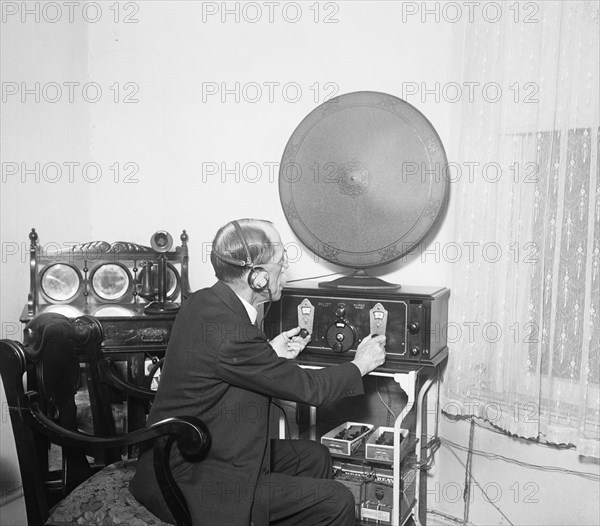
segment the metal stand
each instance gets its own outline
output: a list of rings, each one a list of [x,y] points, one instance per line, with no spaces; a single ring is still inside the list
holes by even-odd
[[[400,456],[400,439],[402,423],[405,418],[412,409],[415,399],[415,395],[417,375],[416,371],[411,371],[407,373],[397,373],[393,375],[394,381],[396,381],[408,397],[408,401],[402,412],[395,421],[394,426],[394,463],[393,467],[394,481],[393,507],[394,511],[392,515],[392,526],[399,526],[400,497],[401,495],[400,489],[401,485]],[[419,425],[420,423],[417,419],[416,428],[416,436],[420,438],[416,446],[417,448],[417,455],[420,450],[421,430]],[[416,485],[419,482],[417,478]]]
[[[385,373],[376,371],[368,374],[373,376],[390,377],[397,383],[407,396],[408,400],[400,415],[396,418],[394,425],[394,447],[393,480],[394,488],[392,526],[401,526],[399,515],[401,500],[400,438],[403,421],[413,408],[416,400],[416,413],[415,434],[418,439],[416,446],[416,455],[417,467],[415,485],[415,505],[412,511],[413,520],[417,526],[421,526],[420,517],[421,505],[420,496],[422,449],[427,437],[423,432],[423,407],[426,394],[432,385],[437,379],[437,375],[427,378],[420,387],[417,394],[417,371],[411,371],[404,373]],[[309,436],[310,440],[316,440],[316,407],[310,405],[309,412]],[[284,417],[280,415],[279,426],[280,437],[285,439],[285,426]],[[314,366],[300,365],[304,368],[320,369],[320,366]],[[436,384],[439,391],[439,383]],[[435,432],[437,436],[437,427]],[[406,517],[408,519],[411,514]]]

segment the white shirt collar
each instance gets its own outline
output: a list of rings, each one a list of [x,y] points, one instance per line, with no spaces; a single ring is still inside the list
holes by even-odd
[[[255,324],[257,317],[258,313],[257,309],[246,300],[242,297],[236,293],[236,295],[241,301],[247,312],[249,317],[252,324]]]

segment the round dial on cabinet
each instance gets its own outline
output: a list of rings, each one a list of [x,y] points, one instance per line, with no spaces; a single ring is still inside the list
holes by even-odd
[[[347,352],[348,350],[352,348],[356,340],[356,332],[353,326],[343,320],[339,320],[329,326],[326,333],[326,339],[327,343],[332,350],[337,353]]]

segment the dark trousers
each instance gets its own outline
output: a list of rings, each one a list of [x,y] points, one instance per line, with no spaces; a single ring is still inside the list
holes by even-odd
[[[355,499],[346,487],[332,479],[331,458],[328,449],[318,443],[308,440],[271,440],[271,451],[270,500],[269,521],[272,526],[350,526],[355,524]]]

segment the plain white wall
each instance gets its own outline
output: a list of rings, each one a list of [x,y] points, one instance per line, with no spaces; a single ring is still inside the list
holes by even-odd
[[[220,226],[235,217],[259,217],[275,221],[285,242],[296,241],[285,220],[279,200],[276,168],[269,172],[270,163],[278,163],[291,133],[304,117],[336,89],[338,94],[362,90],[380,91],[398,95],[402,83],[426,80],[445,81],[450,73],[449,60],[450,25],[399,24],[401,13],[399,4],[358,2],[339,2],[337,13],[321,4],[320,18],[331,15],[338,23],[315,23],[313,3],[302,3],[298,23],[285,22],[283,11],[273,10],[274,23],[269,23],[267,7],[262,7],[262,19],[254,24],[246,21],[256,16],[256,11],[240,9],[237,23],[235,13],[227,14],[223,23],[221,4],[214,4],[219,12],[210,16],[200,3],[172,3],[167,11],[162,3],[143,3],[138,24],[95,25],[90,34],[90,70],[100,84],[135,82],[138,88],[137,103],[118,105],[108,103],[92,107],[92,155],[103,165],[129,161],[139,166],[136,184],[114,184],[108,180],[92,189],[92,221],[94,235],[109,239],[121,236],[145,242],[156,229],[166,228],[174,235],[186,228],[190,236],[192,289],[211,284],[213,277],[204,249]],[[399,269],[383,269],[389,279],[414,283],[443,285],[447,281],[444,268],[408,264]],[[450,141],[450,106],[431,103],[417,105],[435,125],[444,141]],[[316,262],[316,257],[304,250],[301,260],[291,265],[289,278],[317,275],[338,270]],[[220,167],[217,174],[207,173],[207,165]],[[294,10],[288,7],[287,18],[296,17]],[[250,83],[261,86],[262,97]],[[235,92],[224,95],[222,87]],[[225,174],[222,165],[234,172]],[[208,89],[220,90],[212,96]]]
[[[56,97],[57,91],[48,83],[56,83],[64,88],[64,82],[86,82],[88,75],[88,26],[80,20],[71,24],[36,23],[34,17],[29,17],[30,23],[21,23],[19,17],[1,22],[1,73],[3,101],[2,106],[1,145],[2,176],[0,197],[1,225],[0,234],[2,251],[0,285],[1,338],[22,340],[19,318],[26,302],[29,285],[28,263],[29,233],[33,226],[37,229],[42,246],[50,248],[67,242],[89,238],[92,231],[89,212],[91,189],[81,178],[69,182],[67,172],[61,178],[51,163],[86,163],[89,159],[89,109],[86,103],[47,103],[42,96],[42,86],[47,86],[45,94],[49,100]],[[9,493],[20,485],[15,451],[4,392],[2,387],[0,393],[1,410],[0,453],[1,472],[0,494]],[[23,87],[32,91],[21,103]],[[19,172],[12,173],[15,162]],[[33,171],[24,177],[25,170]],[[40,88],[36,96],[36,82]],[[18,93],[11,94],[14,86]]]

